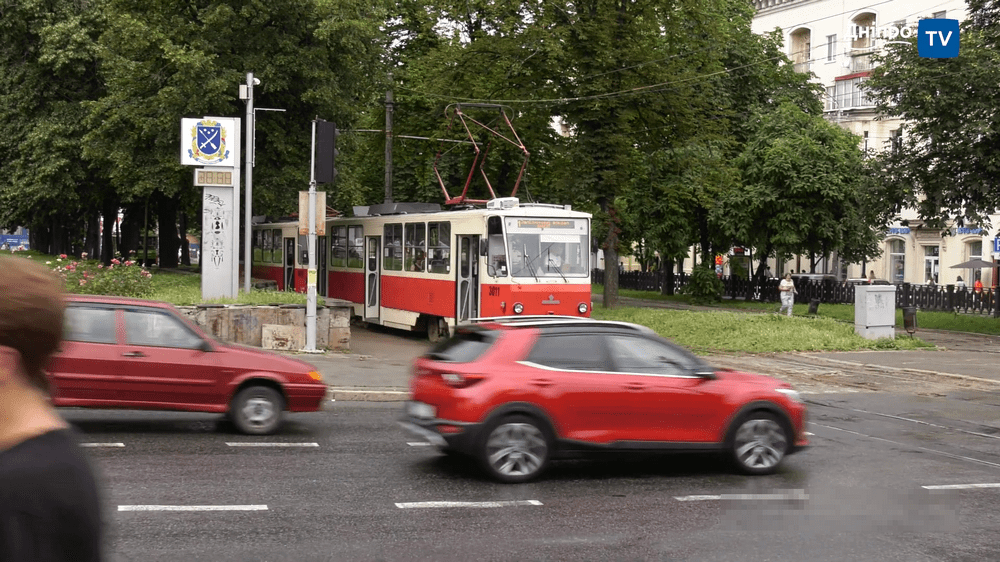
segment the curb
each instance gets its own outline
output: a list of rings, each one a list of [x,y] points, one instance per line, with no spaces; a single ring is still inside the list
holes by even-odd
[[[410,400],[410,394],[408,390],[398,389],[377,389],[345,387],[329,387],[327,398],[331,401],[357,401],[380,402],[400,402]]]
[[[861,363],[857,362],[817,357],[806,354],[800,354],[815,360],[816,360],[857,367],[900,373],[909,373],[942,377],[1000,386],[1000,381],[997,380],[944,372],[918,369],[893,367],[875,364]]]

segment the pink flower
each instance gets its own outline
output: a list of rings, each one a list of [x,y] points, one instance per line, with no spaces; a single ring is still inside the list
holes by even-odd
[[[81,259],[86,259],[88,257],[88,253],[87,252],[83,252],[81,255]]]
[[[80,279],[79,281],[79,285],[82,286],[86,284],[86,279]]]
[[[66,259],[67,257],[67,255],[65,254],[60,254],[59,258]]]
[[[103,269],[104,265],[103,267],[103,264],[99,264],[98,267],[99,269]]]
[[[121,263],[117,258],[113,258],[111,261],[111,263],[115,265],[119,265]]]

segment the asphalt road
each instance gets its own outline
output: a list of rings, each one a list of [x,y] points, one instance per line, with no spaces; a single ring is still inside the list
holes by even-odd
[[[61,412],[79,428],[105,484],[111,560],[274,560],[528,560],[857,561],[992,560],[1000,549],[998,502],[1000,487],[1000,399],[994,393],[956,390],[943,396],[876,393],[810,394],[810,425],[814,448],[788,458],[779,474],[760,478],[735,475],[714,456],[655,456],[561,461],[536,483],[506,486],[483,479],[473,462],[443,456],[403,433],[395,424],[401,403],[332,402],[324,412],[292,415],[285,431],[269,438],[237,435],[210,414],[69,410]],[[494,502],[478,507],[430,502]]]

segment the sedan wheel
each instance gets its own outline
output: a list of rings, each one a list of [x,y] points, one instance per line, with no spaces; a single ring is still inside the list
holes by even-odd
[[[233,422],[241,432],[248,434],[261,435],[273,433],[280,424],[284,406],[284,402],[280,393],[272,388],[263,386],[253,386],[240,391],[232,401],[230,413]]]
[[[538,476],[547,465],[549,457],[549,440],[545,432],[535,420],[525,416],[512,416],[501,420],[489,431],[481,453],[481,459],[486,469],[494,478],[503,482],[514,483],[525,482]]]
[[[732,453],[737,466],[743,471],[750,474],[768,474],[774,472],[784,457],[788,446],[786,431],[776,417],[771,414],[763,412],[757,412],[752,414],[740,424],[735,433],[732,445]]]

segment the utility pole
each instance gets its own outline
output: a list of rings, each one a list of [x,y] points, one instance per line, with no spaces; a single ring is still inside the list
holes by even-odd
[[[317,292],[316,279],[317,275],[316,236],[316,153],[316,123],[314,119],[312,127],[310,178],[308,198],[308,255],[307,288],[306,335],[306,345],[304,351],[311,352],[316,352],[316,324]]]
[[[392,131],[393,101],[393,95],[391,90],[386,91],[386,99],[385,103],[386,109],[386,120],[385,133],[386,137],[385,144],[385,203],[392,203],[392,146],[393,142]]]
[[[246,86],[246,120],[247,124],[246,131],[246,155],[245,159],[246,193],[244,223],[244,291],[249,294],[251,290],[252,248],[252,173],[253,167],[255,114],[253,104],[253,87],[260,84],[260,80],[254,77],[253,72],[248,72]],[[236,204],[238,210],[239,201],[237,199]]]

